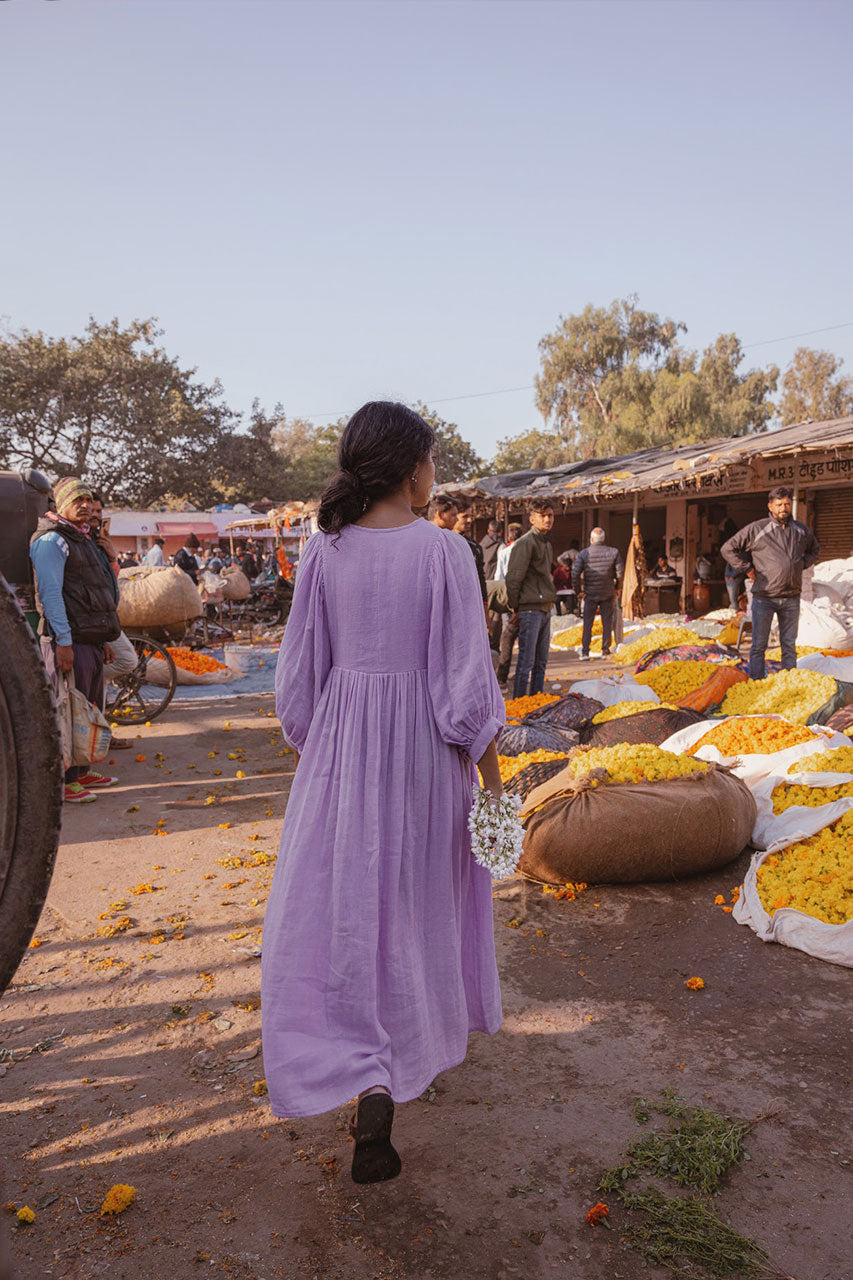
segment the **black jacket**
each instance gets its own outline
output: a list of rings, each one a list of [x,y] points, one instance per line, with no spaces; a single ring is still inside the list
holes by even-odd
[[[497,534],[487,533],[479,544],[482,549],[484,574],[487,580],[494,580],[496,571],[498,553],[503,541],[501,535]]]
[[[194,555],[188,550],[182,547],[174,556],[174,565],[180,569],[188,575],[194,583],[198,584],[198,563]]]
[[[801,592],[803,571],[816,562],[820,554],[820,547],[814,534],[807,526],[791,518],[783,525],[770,515],[746,526],[727,541],[721,548],[721,554],[731,567],[744,575],[754,568],[755,574],[753,596],[777,599],[798,597]]]
[[[483,603],[487,603],[488,599],[488,593],[486,585],[486,577],[484,571],[484,560],[482,548],[478,542],[474,539],[470,538],[463,534],[459,534],[471,549],[475,561]]]
[[[624,567],[621,555],[617,549],[601,542],[584,548],[575,558],[572,569],[572,582],[575,593],[581,589],[581,576],[583,580],[583,592],[588,599],[599,602],[612,599],[616,587],[621,583],[624,573]]]
[[[97,646],[117,639],[122,631],[117,610],[117,587],[114,575],[105,555],[90,537],[72,525],[42,516],[31,539],[31,544],[47,533],[56,533],[65,540],[69,552],[63,577],[62,594],[73,643]],[[52,634],[38,598],[37,603],[46,634]]]

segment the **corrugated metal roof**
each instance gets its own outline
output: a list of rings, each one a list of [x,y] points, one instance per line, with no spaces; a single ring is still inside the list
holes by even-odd
[[[585,460],[546,470],[530,470],[482,477],[463,484],[457,482],[438,486],[437,492],[468,497],[511,499],[541,496],[564,499],[569,502],[604,494],[611,496],[676,485],[687,491],[693,488],[690,479],[715,474],[731,465],[748,462],[754,458],[816,450],[830,451],[834,448],[853,445],[853,415],[829,421],[803,423],[772,431],[676,446],[656,447],[617,457]]]

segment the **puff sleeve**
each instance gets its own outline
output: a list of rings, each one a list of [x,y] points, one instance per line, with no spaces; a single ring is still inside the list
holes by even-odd
[[[505,708],[493,667],[474,560],[464,539],[450,531],[444,531],[436,544],[430,563],[431,593],[427,678],[433,713],[440,733],[445,742],[463,751],[475,762],[481,758],[489,744],[505,724]]]
[[[276,694],[276,709],[285,740],[302,753],[316,708],[331,668],[331,646],[326,613],[323,580],[323,551],[325,536],[318,533],[309,539],[303,550],[298,567],[292,605],[277,661],[275,682]]]

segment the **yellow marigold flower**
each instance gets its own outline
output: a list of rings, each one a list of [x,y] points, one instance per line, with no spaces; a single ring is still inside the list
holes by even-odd
[[[28,1206],[24,1206],[16,1212],[16,1217],[21,1223],[28,1224],[33,1222],[35,1218],[35,1212]]]
[[[573,777],[578,778],[599,770],[606,771],[606,783],[624,783],[648,781],[660,781],[675,777],[695,775],[707,772],[710,766],[703,762],[659,748],[650,744],[620,744],[610,747],[594,748],[575,754],[568,766]],[[591,786],[599,785],[600,778],[591,778]]]
[[[657,710],[664,706],[672,710],[670,704],[663,704],[651,701],[629,701],[620,702],[605,708],[594,716],[592,723],[597,724],[620,718],[624,718],[632,715],[651,710]]]
[[[833,696],[838,684],[832,677],[809,670],[792,669],[783,671],[760,680],[749,680],[734,685],[726,694],[721,709],[723,715],[758,714],[779,714],[794,723],[802,724]]]
[[[520,718],[535,710],[559,701],[559,696],[541,693],[533,695],[529,695],[508,700],[506,704],[506,713],[508,718]]]
[[[257,1080],[253,1085],[253,1093],[257,1096],[265,1096],[268,1092],[267,1085],[265,1079]]]
[[[688,750],[688,754],[694,754],[701,746],[710,745],[716,746],[724,757],[732,757],[745,754],[773,753],[804,742],[813,741],[817,736],[809,727],[789,723],[784,720],[758,716],[744,716],[716,725]]]
[[[712,641],[701,637],[694,631],[678,625],[656,628],[650,633],[620,648],[618,655],[618,662],[633,665],[652,650],[673,648],[683,644],[700,645],[710,645]]]
[[[789,767],[788,773],[811,773],[824,772],[853,773],[853,747],[841,747],[830,749],[799,759]]]
[[[498,756],[501,779],[505,784],[525,767],[529,764],[568,758],[565,753],[548,751],[543,748],[532,752],[522,753],[516,756]]]
[[[635,677],[636,682],[652,688],[662,700],[677,701],[696,691],[713,675],[720,665],[735,665],[735,660],[726,660],[723,664],[694,660],[675,660],[639,673]]]
[[[714,899],[714,905],[723,905],[725,902],[725,897],[721,894],[717,894]]]
[[[552,644],[560,648],[569,648],[579,646],[582,640],[582,623],[573,627],[558,632],[552,639]],[[597,617],[594,622],[592,633],[593,637],[601,637],[603,633],[601,617]]]
[[[126,1210],[138,1193],[135,1187],[125,1184],[114,1184],[107,1193],[100,1210],[101,1217],[111,1214],[116,1215]]]
[[[837,821],[814,835],[766,858],[757,872],[757,887],[762,903],[770,916],[777,910],[788,907],[799,910],[831,924],[842,924],[853,918],[853,809]]]
[[[830,787],[811,787],[800,784],[788,784],[782,783],[774,789],[772,794],[773,812],[779,814],[793,806],[799,806],[817,808],[843,798],[853,797],[853,782]]]
[[[687,979],[685,983],[686,987],[691,990],[700,990],[704,988],[704,980],[700,977],[694,976]]]

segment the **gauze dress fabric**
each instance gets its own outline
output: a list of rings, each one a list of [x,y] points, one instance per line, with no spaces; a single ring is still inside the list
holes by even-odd
[[[262,1015],[264,1066],[271,1107],[276,1116],[309,1116],[335,1108],[371,1086],[384,1085],[400,1103],[419,1096],[439,1073],[464,1060],[469,1031],[496,1032],[502,1019],[494,940],[490,875],[472,860],[467,824],[477,761],[505,722],[504,705],[493,669],[474,560],[463,538],[420,519],[393,530],[348,525],[338,537],[317,532],[304,547],[276,674],[277,711],[286,741],[302,753],[287,805],[279,857],[266,910],[262,958]]]

